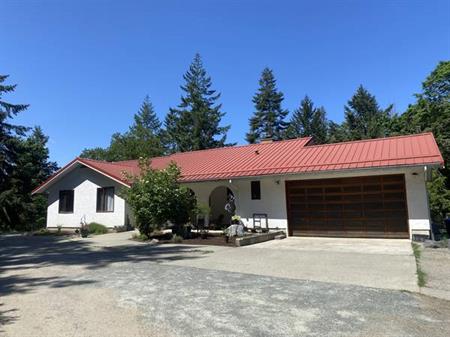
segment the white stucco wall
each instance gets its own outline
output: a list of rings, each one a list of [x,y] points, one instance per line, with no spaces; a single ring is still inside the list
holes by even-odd
[[[194,191],[198,202],[208,205],[211,193],[217,186],[225,186],[231,189],[236,197],[236,212],[242,219],[246,226],[253,227],[253,213],[264,213],[268,214],[270,228],[287,229],[287,215],[285,189],[285,180],[321,179],[356,176],[392,174],[404,174],[405,177],[410,234],[428,234],[430,227],[428,200],[426,189],[424,167],[411,167],[371,170],[356,170],[301,174],[281,176],[274,176],[191,183],[185,184]],[[133,225],[134,223],[132,212],[118,193],[124,186],[90,169],[77,167],[49,188],[49,201],[47,223],[47,227],[55,227],[59,225],[71,228],[80,226],[81,217],[86,216],[86,222],[98,222],[108,227],[122,226],[127,223],[127,217]],[[96,205],[97,187],[115,186],[114,212],[108,213],[96,213]],[[59,190],[74,189],[74,212],[70,214],[59,214],[58,209]],[[251,181],[259,180],[261,184],[261,200],[251,200]]]
[[[118,194],[124,186],[90,169],[77,167],[52,185],[48,191],[47,228],[53,228],[60,225],[64,228],[72,228],[79,227],[81,219],[84,215],[87,222],[97,222],[104,225],[109,228],[117,226],[123,226],[126,222],[126,218],[127,212],[125,202]],[[97,192],[97,188],[102,187],[109,187],[114,185],[114,212],[107,212],[97,213],[96,208]],[[65,214],[59,212],[59,190],[74,190],[74,206],[73,213]]]
[[[208,204],[209,196],[216,186],[225,186],[231,189],[236,197],[237,214],[241,217],[246,226],[253,227],[253,213],[267,213],[269,220],[269,228],[287,229],[287,215],[285,189],[285,180],[321,179],[356,176],[380,175],[395,174],[404,174],[407,194],[407,200],[410,234],[428,234],[430,227],[428,200],[426,189],[424,167],[408,167],[398,169],[400,168],[343,171],[301,174],[282,176],[276,176],[253,178],[247,178],[206,182],[190,183],[186,184],[195,192],[198,202]],[[261,200],[251,200],[251,193],[250,182],[258,179],[261,183]]]

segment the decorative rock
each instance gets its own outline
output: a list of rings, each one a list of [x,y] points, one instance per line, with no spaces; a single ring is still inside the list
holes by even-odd
[[[153,239],[148,243],[151,245],[155,245],[159,243],[159,240],[154,238],[155,239]]]

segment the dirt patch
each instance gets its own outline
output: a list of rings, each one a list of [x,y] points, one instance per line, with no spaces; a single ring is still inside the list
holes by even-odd
[[[111,290],[94,288],[64,288],[56,289],[41,289],[33,293],[17,295],[4,298],[5,304],[2,310],[9,311],[12,324],[4,324],[3,329],[6,336],[32,337],[37,336],[61,337],[66,336],[133,336],[140,337],[149,335],[139,318],[136,308],[131,307],[125,308],[118,307]],[[162,333],[154,336],[166,336]]]

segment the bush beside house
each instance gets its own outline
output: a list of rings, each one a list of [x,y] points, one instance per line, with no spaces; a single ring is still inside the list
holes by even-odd
[[[136,224],[140,232],[148,237],[153,231],[158,230],[169,225],[173,226],[174,232],[180,235],[185,232],[184,227],[190,220],[195,211],[196,205],[195,198],[188,188],[179,184],[180,170],[176,164],[172,162],[165,170],[155,170],[151,168],[149,160],[142,159],[140,162],[141,174],[138,176],[129,176],[133,183],[131,187],[123,192],[124,197],[132,209],[134,213]]]

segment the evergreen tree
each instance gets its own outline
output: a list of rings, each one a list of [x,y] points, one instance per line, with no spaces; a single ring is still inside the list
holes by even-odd
[[[388,125],[389,127],[390,114],[393,108],[392,104],[386,109],[381,109],[378,104],[374,95],[372,95],[361,85],[345,107],[345,124],[348,129],[348,133],[350,140],[369,139],[383,137],[389,134]]]
[[[401,133],[433,132],[442,153],[447,166],[450,165],[450,60],[444,62],[440,62],[437,66],[422,84],[422,93],[416,94],[417,100],[415,104],[410,105],[405,113],[400,117]],[[450,174],[447,170],[445,175],[450,177]]]
[[[27,109],[28,105],[20,104],[12,104],[3,100],[3,95],[14,91],[17,85],[7,85],[2,83],[8,78],[8,75],[0,75],[0,191],[3,190],[3,187],[12,169],[13,169],[16,158],[19,145],[17,137],[24,135],[28,128],[21,126],[11,124],[9,120],[19,113]]]
[[[409,106],[406,112],[397,119],[396,128],[395,132],[407,134],[422,132],[433,132],[445,162],[445,168],[441,169],[439,174],[434,174],[432,181],[428,183],[428,189],[430,201],[430,208],[434,221],[440,222],[445,214],[450,212],[450,172],[449,168],[450,162],[450,61],[445,61],[439,63],[422,84],[422,93],[415,95],[417,99],[416,103]]]
[[[221,95],[211,88],[212,84],[211,78],[207,74],[202,62],[200,55],[196,54],[188,70],[183,76],[185,83],[181,88],[184,94],[181,98],[181,102],[177,108],[171,108],[165,120],[165,136],[166,144],[170,151],[174,152],[181,151],[181,152],[195,150],[222,147],[226,145],[226,134],[231,126],[220,126],[221,119],[226,114],[220,110],[223,105],[216,103]]]
[[[161,124],[156,114],[148,96],[146,96],[139,110],[134,116],[134,122],[130,127],[128,131],[122,134],[118,133],[113,134],[111,140],[109,147],[105,149],[99,147],[91,149],[86,149],[81,153],[81,157],[99,160],[115,161],[137,159],[141,157],[145,158],[149,158],[162,155],[165,151],[163,146]]]
[[[314,142],[318,144],[326,143],[328,139],[328,123],[326,117],[326,113],[324,107],[315,108],[311,99],[307,96],[300,102],[300,107],[294,111],[286,131],[287,138],[294,138],[310,136],[313,137]]]
[[[268,68],[265,68],[262,73],[259,82],[259,88],[252,101],[255,105],[256,110],[249,122],[250,126],[250,131],[247,133],[246,138],[249,143],[254,143],[266,138],[271,138],[275,140],[278,140],[283,138],[287,124],[284,120],[288,113],[288,111],[282,108],[281,104],[284,99],[283,93],[279,91],[276,86],[276,80],[272,70]]]
[[[45,225],[45,221],[47,208],[47,202],[45,197],[41,195],[33,196],[31,194],[32,190],[49,177],[57,168],[56,162],[49,162],[49,154],[47,146],[48,137],[43,134],[42,129],[37,126],[27,138],[16,138],[17,142],[17,154],[13,169],[10,173],[6,184],[0,193],[0,203],[2,206],[3,215],[0,226],[5,229],[28,230],[36,229]]]
[[[335,123],[337,122],[330,121],[328,125],[328,142],[331,143],[336,143],[345,141],[349,139],[348,131],[348,127],[346,126],[345,122],[341,124]]]
[[[83,149],[83,150],[80,155],[81,158],[87,158],[91,159],[98,160],[110,161],[109,156],[109,148],[95,147],[97,148],[90,148],[92,149],[87,148]]]

